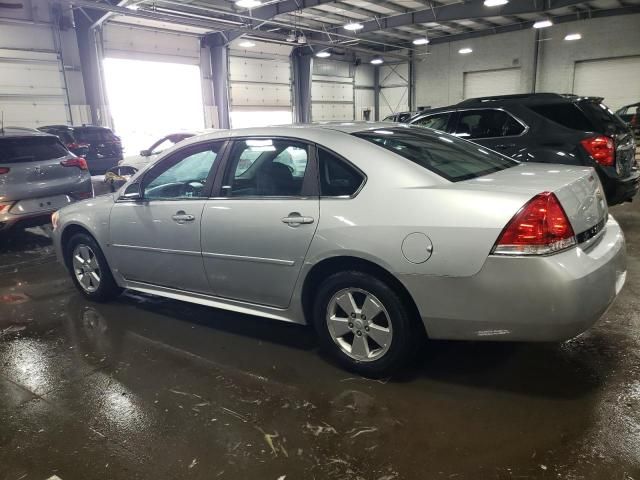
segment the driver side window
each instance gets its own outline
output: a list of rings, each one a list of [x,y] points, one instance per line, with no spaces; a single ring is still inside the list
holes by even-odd
[[[168,199],[179,199],[202,198],[206,197],[205,187],[209,174],[222,147],[222,142],[212,144],[200,145],[180,151],[163,161],[149,172],[144,181],[144,198],[149,200]]]

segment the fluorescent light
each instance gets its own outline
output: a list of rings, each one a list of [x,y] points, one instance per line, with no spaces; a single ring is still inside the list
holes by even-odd
[[[131,10],[136,11],[139,9],[139,5],[137,4],[130,4],[132,5],[127,5],[126,8]]]
[[[305,44],[306,42],[306,38],[304,34],[302,32],[297,38],[297,43],[300,44]]]
[[[296,36],[294,32],[292,32],[294,31],[290,32],[286,38],[286,41],[289,42],[295,42],[296,40]]]
[[[582,37],[580,33],[575,33],[571,34],[567,34],[564,39],[565,40],[569,41],[580,40]]]
[[[425,36],[426,37],[417,38],[413,40],[413,44],[416,45],[425,45],[429,43],[429,39]]]
[[[484,5],[488,7],[492,7],[504,5],[508,3],[508,0],[485,0],[484,3]]]
[[[257,45],[253,42],[249,40],[245,40],[239,43],[239,45],[240,47],[245,48],[251,48],[256,46]]]
[[[551,20],[547,19],[539,21],[538,21],[533,24],[533,28],[537,28],[537,29],[541,28],[545,28],[549,27],[553,25],[553,23]]]
[[[365,27],[360,23],[356,23],[358,22],[354,23],[349,23],[343,26],[344,29],[351,31],[356,31],[361,29]]]
[[[247,8],[249,9],[257,7],[261,5],[263,3],[259,0],[237,0],[235,3],[236,6],[242,8]]]
[[[371,59],[370,63],[375,65],[379,65],[383,63],[384,62],[383,58],[378,56]]]
[[[331,53],[328,51],[324,50],[316,53],[316,57],[323,58],[327,58],[331,56]]]
[[[466,47],[459,50],[460,55],[461,54],[468,54],[473,52],[474,51],[470,48]]]

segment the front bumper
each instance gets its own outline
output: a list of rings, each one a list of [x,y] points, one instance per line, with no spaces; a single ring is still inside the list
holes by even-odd
[[[557,254],[543,257],[514,257],[490,256],[479,273],[470,277],[436,277],[416,275],[405,275],[400,278],[416,302],[429,336],[438,339],[532,341],[561,341],[578,335],[593,325],[607,310],[623,286],[626,278],[626,253],[624,237],[617,222],[610,216],[606,228],[601,237],[584,249],[579,246]]]

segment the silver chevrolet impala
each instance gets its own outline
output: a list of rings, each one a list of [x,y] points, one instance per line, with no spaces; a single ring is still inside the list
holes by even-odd
[[[222,131],[190,138],[162,154],[158,160],[136,174],[116,193],[67,206],[53,215],[54,239],[58,255],[82,294],[98,302],[115,298],[124,288],[278,320],[313,325],[324,348],[343,365],[365,375],[385,375],[405,361],[424,332],[432,339],[559,341],[583,332],[602,316],[622,288],[626,274],[625,241],[618,223],[609,215],[599,179],[591,168],[537,163],[521,164],[477,145],[437,131],[389,123],[346,123]]]

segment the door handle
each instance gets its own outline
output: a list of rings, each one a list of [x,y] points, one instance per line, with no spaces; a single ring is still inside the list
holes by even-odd
[[[314,222],[314,217],[301,216],[299,212],[291,212],[288,216],[281,219],[283,223],[290,225],[288,226],[296,227],[302,224],[310,224]]]
[[[178,211],[176,214],[171,217],[174,221],[180,224],[182,224],[186,222],[190,222],[195,220],[195,216],[188,214],[187,214],[183,211]]]

